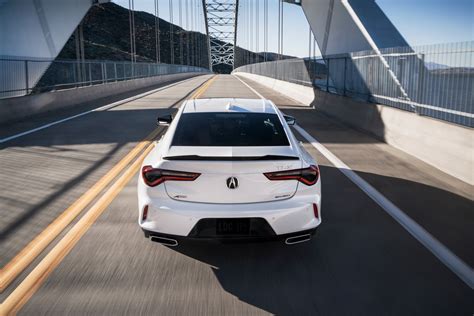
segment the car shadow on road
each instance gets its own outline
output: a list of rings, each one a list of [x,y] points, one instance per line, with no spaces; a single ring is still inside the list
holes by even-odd
[[[335,167],[321,166],[321,174],[324,179],[322,212],[323,222],[316,236],[309,242],[288,246],[282,241],[254,243],[249,244],[239,243],[184,242],[178,247],[171,249],[209,265],[223,289],[241,301],[276,315],[349,315],[422,314],[439,315],[468,312],[470,308],[470,289],[443,265],[417,241],[366,195],[351,183]],[[443,205],[451,203],[462,210],[453,210],[465,213],[471,201],[452,193],[422,184],[401,179],[379,176],[392,185],[404,186],[414,194],[421,191],[429,208],[430,203],[442,201]],[[459,249],[467,251],[472,241],[467,229],[474,219],[470,215],[456,220],[465,222],[461,225],[463,229],[456,232],[464,236]],[[376,176],[359,172],[362,177]]]

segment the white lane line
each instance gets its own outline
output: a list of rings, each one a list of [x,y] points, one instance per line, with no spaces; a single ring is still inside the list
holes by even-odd
[[[336,156],[298,125],[295,126],[295,129],[337,168],[391,216],[416,239],[422,244],[472,289],[474,288],[474,273],[470,266],[463,261],[422,227],[373,187],[359,176]]]
[[[348,178],[355,184],[402,226],[407,231],[424,246],[446,266],[454,273],[465,283],[472,289],[474,289],[474,270],[452,252],[427,231],[373,187],[359,176],[348,166],[300,126],[296,125],[293,127],[314,147]],[[237,77],[240,81],[261,98],[264,97],[239,78]]]
[[[238,76],[236,75],[231,75],[236,78],[243,84],[248,88],[255,94],[260,98],[262,99],[266,99],[262,95],[249,85],[245,82]]]
[[[98,111],[103,111],[138,99],[146,96],[174,86],[191,80],[197,77],[193,77],[181,81],[152,90],[141,94],[108,104],[104,106],[90,110],[62,119],[40,126],[36,128],[32,129],[10,136],[0,139],[0,144],[36,132],[64,122],[66,122],[85,115]]]

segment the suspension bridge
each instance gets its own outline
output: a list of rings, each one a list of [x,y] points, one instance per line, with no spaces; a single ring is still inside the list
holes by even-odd
[[[340,315],[395,314],[472,315],[474,282],[473,143],[474,41],[411,47],[374,0],[156,0],[147,2],[147,13],[137,0],[124,1],[119,5],[108,1],[0,0],[0,267],[0,315],[76,314],[249,315]],[[281,111],[297,119],[293,131],[303,147],[319,162],[322,182],[322,225],[313,241],[291,246],[276,242],[254,243],[207,243],[190,241],[175,248],[149,242],[137,224],[137,180],[140,163],[167,130],[164,126],[156,127],[156,117],[176,114],[184,99],[263,98],[273,101]],[[285,30],[292,22],[284,12],[299,9],[307,24],[299,40],[307,45],[307,56],[298,59],[287,54]]]

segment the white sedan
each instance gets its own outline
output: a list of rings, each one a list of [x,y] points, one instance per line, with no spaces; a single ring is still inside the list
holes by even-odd
[[[174,119],[170,116],[158,117],[158,125],[170,125],[166,133],[144,160],[138,182],[139,224],[148,239],[170,246],[176,246],[183,238],[224,240],[233,239],[257,240],[268,239],[283,239],[288,245],[309,240],[321,223],[321,182],[318,165],[295,138],[289,126],[295,123],[294,118],[283,115],[271,101],[258,99],[231,99],[217,98],[188,100],[183,103]]]

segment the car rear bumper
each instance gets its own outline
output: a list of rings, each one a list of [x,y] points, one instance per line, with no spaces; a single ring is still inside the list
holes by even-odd
[[[139,223],[141,227],[145,232],[184,237],[200,237],[193,233],[196,229],[197,224],[202,220],[210,219],[229,218],[254,218],[263,219],[271,229],[272,233],[264,234],[257,236],[246,236],[249,237],[266,237],[271,238],[275,236],[288,234],[305,231],[310,231],[321,224],[320,199],[317,195],[312,197],[295,195],[291,199],[261,203],[243,204],[211,204],[184,202],[170,199],[150,200],[144,202],[141,207],[148,206],[148,212],[146,220],[139,218]],[[313,204],[316,204],[318,208],[318,217],[314,216]],[[211,236],[208,238],[217,238],[220,236]]]
[[[146,238],[148,238],[152,241],[163,243],[156,239],[156,237],[162,238],[166,241],[176,241],[176,243],[172,242],[167,245],[172,246],[176,246],[185,242],[208,242],[231,243],[237,243],[277,241],[286,241],[290,238],[304,236],[308,236],[308,238],[302,241],[307,241],[313,236],[314,236],[317,230],[317,227],[308,230],[302,231],[279,235],[261,236],[236,236],[224,237],[220,236],[210,237],[201,237],[183,236],[167,234],[142,229]],[[295,244],[300,242],[294,242]]]

